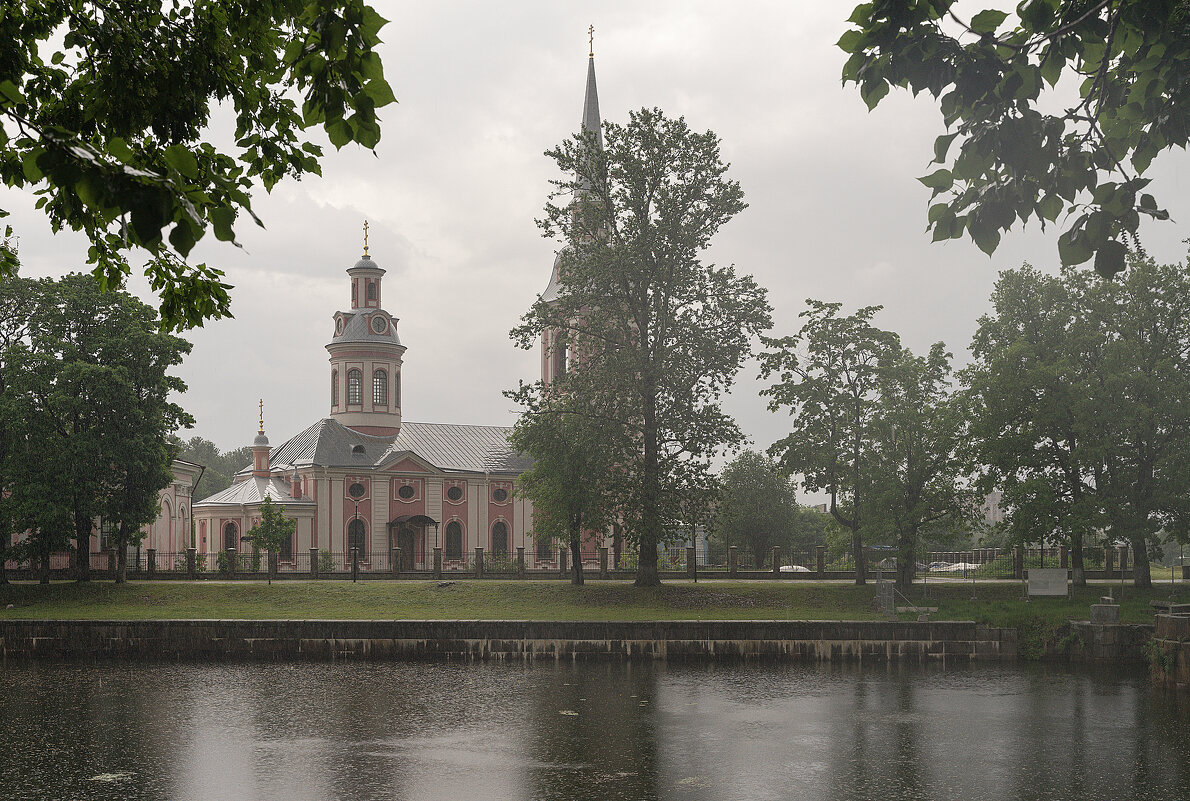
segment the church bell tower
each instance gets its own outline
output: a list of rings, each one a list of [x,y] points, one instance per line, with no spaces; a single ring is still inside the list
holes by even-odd
[[[385,271],[374,262],[368,252],[368,225],[365,221],[363,256],[346,272],[350,278],[351,301],[349,310],[336,312],[334,316],[334,335],[327,347],[331,367],[330,416],[344,425],[362,433],[377,436],[397,436],[401,427],[401,365],[405,349],[397,335],[397,320],[382,308],[381,284]]]

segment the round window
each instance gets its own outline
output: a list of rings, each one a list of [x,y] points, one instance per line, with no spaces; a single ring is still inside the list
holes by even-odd
[[[508,491],[502,488],[498,488],[493,491],[492,496],[494,501],[498,503],[504,503],[508,498]]]
[[[335,332],[336,330],[336,335],[340,335],[343,333],[344,325],[342,317],[336,320]]]
[[[459,501],[463,495],[462,489],[458,486],[451,486],[446,493],[447,498],[451,501]]]
[[[372,320],[372,324],[374,332],[379,333],[384,333],[387,328],[387,322],[385,318],[381,316],[375,316]]]
[[[406,500],[412,499],[415,495],[416,491],[413,485],[406,484],[399,487],[397,493],[400,498]]]
[[[358,482],[351,484],[348,490],[349,495],[353,498],[358,499],[362,498],[366,494],[366,489],[362,483]]]

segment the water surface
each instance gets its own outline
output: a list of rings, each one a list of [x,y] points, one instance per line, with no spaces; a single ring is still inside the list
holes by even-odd
[[[954,799],[1190,799],[1190,699],[1150,689],[1142,675],[1045,668],[919,668],[830,666],[682,666],[606,664],[205,664],[201,665],[37,664],[9,662],[0,667],[0,798],[17,799],[410,799]]]

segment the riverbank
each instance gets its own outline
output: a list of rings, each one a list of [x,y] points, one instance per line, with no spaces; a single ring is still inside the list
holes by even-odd
[[[178,620],[182,619],[291,620],[473,620],[582,621],[762,620],[863,621],[885,619],[875,607],[875,586],[823,583],[774,584],[742,581],[674,582],[655,588],[637,588],[627,582],[591,582],[579,588],[557,581],[467,581],[440,586],[432,582],[363,582],[356,584],[340,581],[199,583],[165,582],[115,584],[108,582],[0,585],[0,620]],[[1071,598],[1021,599],[1021,584],[1013,582],[934,584],[911,591],[914,604],[932,608],[931,621],[970,621],[990,627],[1052,627],[1073,619],[1087,619],[1090,605],[1109,590],[1105,584],[1075,590]],[[1121,622],[1152,624],[1151,600],[1169,600],[1171,591],[1169,584],[1145,590],[1111,584],[1111,592],[1121,599]],[[1174,596],[1186,599],[1190,592],[1177,585]],[[905,612],[902,620],[916,620],[917,613]]]

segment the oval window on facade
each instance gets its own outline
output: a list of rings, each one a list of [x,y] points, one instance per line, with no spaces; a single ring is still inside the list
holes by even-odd
[[[373,331],[378,334],[383,334],[387,329],[387,321],[383,316],[377,315],[372,318],[372,323]]]
[[[446,496],[448,500],[456,502],[462,499],[463,493],[462,488],[456,485],[448,488],[446,492]]]
[[[364,496],[366,492],[365,486],[359,482],[355,482],[350,485],[348,492],[351,497],[358,500]]]
[[[409,500],[415,498],[416,491],[413,485],[405,484],[398,488],[397,495],[404,500]]]
[[[508,500],[508,491],[502,488],[496,488],[492,494],[493,500],[498,503],[502,503]]]

